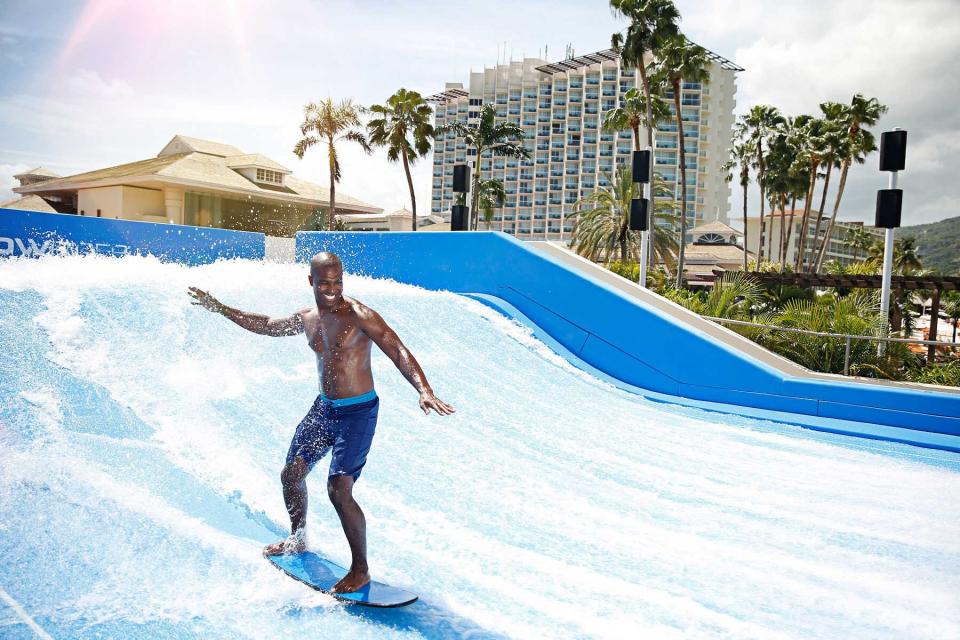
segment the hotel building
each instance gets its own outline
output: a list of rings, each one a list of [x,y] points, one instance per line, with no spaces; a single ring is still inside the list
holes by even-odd
[[[762,239],[764,261],[773,262],[780,262],[781,251],[780,242],[781,226],[783,226],[784,240],[789,233],[789,240],[785,254],[787,264],[794,264],[798,250],[803,210],[798,208],[792,212],[788,211],[784,214],[780,211],[765,214],[764,234]],[[823,260],[823,264],[833,260],[845,265],[864,261],[867,257],[862,250],[858,256],[852,246],[847,242],[847,235],[851,229],[860,228],[874,236],[876,242],[883,242],[884,230],[858,222],[837,220],[831,233]],[[757,255],[761,238],[759,216],[749,216],[747,220],[747,245],[751,254]],[[807,225],[807,237],[805,241],[805,250],[808,254],[807,262],[816,258],[809,255],[819,247],[820,237],[815,240],[816,212],[814,210]],[[821,237],[829,222],[827,215],[821,223]]]
[[[579,200],[609,183],[617,168],[630,162],[633,142],[631,131],[607,132],[602,130],[603,115],[623,102],[623,94],[641,84],[637,70],[623,66],[612,49],[551,63],[537,58],[527,58],[471,73],[468,88],[459,83],[447,83],[444,91],[430,97],[435,104],[435,124],[439,127],[457,120],[476,124],[481,104],[495,104],[497,118],[522,126],[524,145],[530,153],[529,161],[486,154],[479,159],[482,179],[502,179],[507,196],[504,206],[496,210],[491,228],[532,240],[563,240],[572,231],[574,220],[569,217]],[[681,146],[686,156],[688,192],[688,229],[708,219],[726,222],[730,189],[721,166],[726,160],[734,119],[735,73],[743,69],[710,51],[709,83],[682,83],[681,116],[684,121],[684,142],[680,144],[675,120],[658,124],[655,134],[654,169],[674,193],[678,213],[681,194],[678,154]],[[453,166],[477,161],[462,139],[450,133],[436,139],[433,166],[431,212],[449,220],[454,197],[452,186]],[[675,115],[672,91],[663,97]],[[646,148],[646,129],[641,129],[641,148]]]

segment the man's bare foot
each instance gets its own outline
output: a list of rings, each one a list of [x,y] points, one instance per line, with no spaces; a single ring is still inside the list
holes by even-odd
[[[331,590],[332,593],[351,593],[359,590],[369,583],[371,579],[368,571],[364,570],[363,571],[351,569],[344,577],[337,582]]]
[[[267,546],[263,549],[263,556],[290,555],[300,553],[306,550],[306,540],[304,535],[300,534],[294,534],[283,540]]]

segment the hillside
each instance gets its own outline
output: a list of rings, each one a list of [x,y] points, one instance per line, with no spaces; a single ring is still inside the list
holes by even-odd
[[[903,227],[897,231],[897,237],[906,237],[910,236],[915,238],[923,266],[927,268],[935,269],[949,275],[960,275],[960,216],[933,223]]]

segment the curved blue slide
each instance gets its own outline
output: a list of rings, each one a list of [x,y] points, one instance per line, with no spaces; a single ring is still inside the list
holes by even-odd
[[[428,233],[346,233],[302,232],[297,234],[297,260],[304,261],[320,250],[334,251],[342,257],[347,271],[439,290],[493,296],[507,302],[550,338],[591,367],[623,383],[679,401],[691,400],[796,414],[797,420],[818,429],[824,426],[822,419],[859,422],[880,427],[838,429],[848,433],[951,450],[960,450],[960,393],[934,388],[813,374],[793,365],[785,371],[698,328],[692,314],[668,314],[500,232],[442,234]]]

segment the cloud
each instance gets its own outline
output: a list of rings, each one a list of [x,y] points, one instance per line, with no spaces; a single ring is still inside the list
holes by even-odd
[[[300,178],[327,185],[327,173],[322,149],[312,150],[301,162],[290,152],[298,137],[303,104],[316,99],[352,97],[361,104],[379,103],[401,86],[431,94],[449,81],[469,82],[469,73],[495,64],[498,48],[533,57],[547,43],[556,60],[570,42],[579,54],[609,47],[609,34],[625,25],[611,15],[606,0],[515,3],[505,0],[469,5],[426,0],[416,7],[393,3],[290,0],[264,11],[256,4],[232,3],[235,22],[216,20],[221,5],[201,3],[206,19],[176,20],[179,12],[193,16],[194,4],[173,2],[161,9],[135,2],[104,14],[76,46],[60,82],[46,72],[60,62],[59,51],[77,11],[51,11],[33,3],[16,4],[0,23],[0,41],[9,36],[37,49],[3,48],[30,61],[0,79],[0,129],[4,132],[0,157],[9,163],[46,164],[80,171],[151,157],[176,133],[221,140],[251,152],[260,152],[291,168]],[[960,77],[952,68],[960,53],[960,7],[955,0],[919,0],[907,3],[884,0],[789,0],[773,4],[761,0],[679,0],[684,29],[692,39],[747,68],[738,77],[737,110],[762,102],[777,105],[787,113],[815,112],[822,100],[848,100],[858,90],[891,106],[876,132],[898,126],[909,130],[908,167],[901,180],[913,209],[905,220],[910,224],[957,214],[952,168],[960,164],[960,112],[956,108]],[[348,145],[343,148],[343,192],[389,210],[409,202],[403,168],[388,163],[380,150],[370,157]],[[840,217],[871,220],[876,189],[886,185],[874,154],[865,166],[852,168]],[[429,211],[432,182],[429,159],[413,170],[419,209]],[[739,194],[734,190],[732,212],[740,209]],[[111,42],[109,53],[98,43]]]
[[[129,84],[122,80],[117,78],[106,80],[96,71],[88,69],[78,69],[71,74],[67,82],[67,87],[73,94],[88,98],[113,100],[130,96],[133,92]]]
[[[956,108],[956,96],[960,94],[960,75],[952,69],[960,51],[960,6],[954,0],[929,0],[907,3],[885,0],[846,0],[842,2],[796,2],[772,4],[758,0],[698,0],[695,6],[688,2],[683,28],[696,32],[694,39],[707,45],[732,46],[732,58],[747,70],[738,75],[737,111],[741,114],[757,103],[773,104],[789,115],[819,112],[818,105],[825,100],[848,102],[856,91],[877,98],[891,109],[874,130],[878,133],[896,126],[909,130],[908,161],[902,181],[908,198],[917,204],[911,215],[904,215],[904,224],[917,224],[960,214],[954,197],[941,194],[954,189],[951,171],[960,161],[960,117]],[[852,167],[839,217],[872,222],[876,189],[886,186],[886,177],[877,171],[877,155],[870,156],[865,165]],[[751,195],[751,212],[755,215],[759,196],[755,188]],[[732,194],[732,211],[741,206],[739,195]]]
[[[0,201],[6,201],[19,196],[11,190],[15,187],[19,186],[19,181],[12,177],[30,169],[31,167],[25,164],[10,164],[0,163]]]

